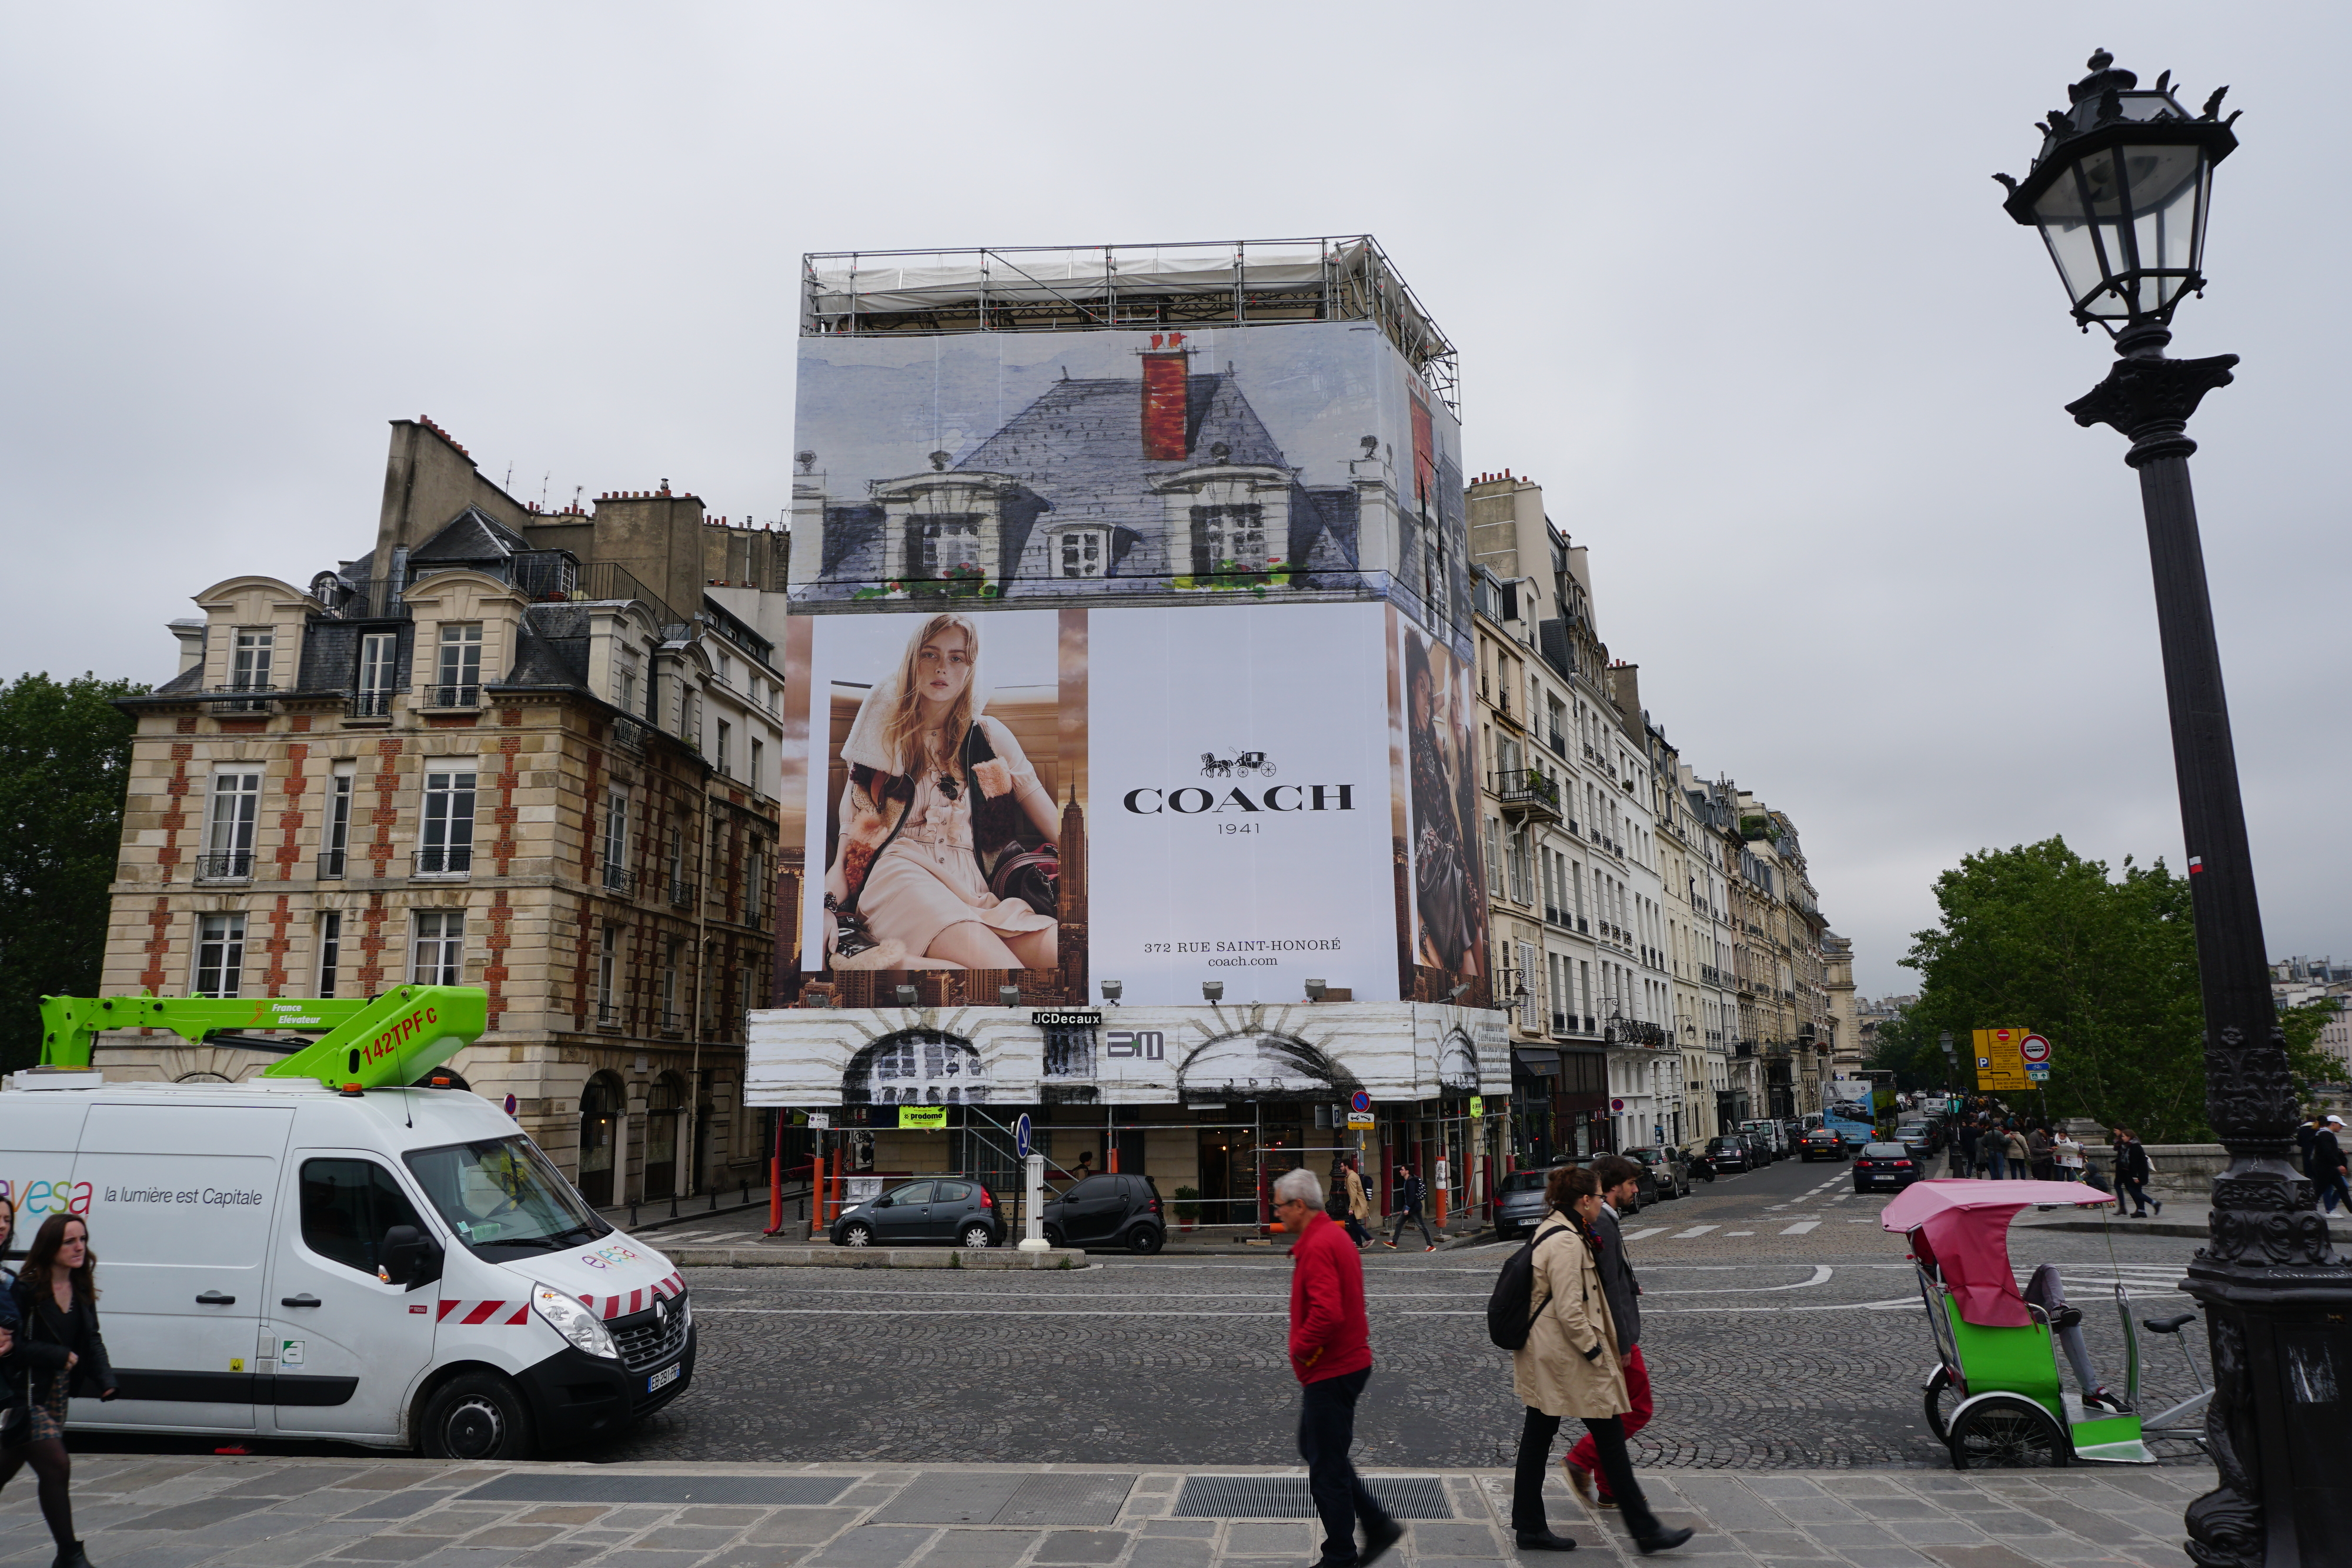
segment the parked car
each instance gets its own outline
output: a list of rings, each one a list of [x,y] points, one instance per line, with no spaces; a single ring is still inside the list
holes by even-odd
[[[1756,1157],[1752,1143],[1745,1134],[1729,1134],[1711,1138],[1701,1156],[1716,1174],[1748,1171],[1756,1167]]]
[[[1769,1134],[1756,1130],[1741,1134],[1750,1149],[1756,1168],[1762,1168],[1775,1162],[1778,1156]]]
[[[1867,1192],[1881,1186],[1891,1186],[1899,1191],[1926,1176],[1925,1168],[1906,1145],[1896,1142],[1874,1142],[1866,1144],[1852,1167],[1855,1192]]]
[[[1642,1164],[1654,1174],[1656,1197],[1661,1199],[1685,1197],[1691,1189],[1693,1178],[1687,1157],[1681,1149],[1670,1146],[1648,1146],[1625,1150],[1625,1155]]]
[[[1897,1127],[1894,1139],[1913,1151],[1913,1158],[1923,1161],[1935,1152],[1937,1143],[1931,1131],[1922,1123],[1906,1123]]]
[[[1810,1163],[1818,1158],[1842,1160],[1847,1156],[1843,1140],[1835,1129],[1821,1125],[1808,1132],[1800,1145],[1800,1155],[1804,1162]]]
[[[1768,1120],[1749,1120],[1739,1124],[1741,1132],[1760,1139],[1768,1160],[1776,1160],[1787,1152],[1786,1136],[1779,1123]]]
[[[1543,1198],[1550,1175],[1550,1169],[1530,1169],[1508,1172],[1497,1185],[1496,1227],[1498,1239],[1510,1239],[1530,1235],[1546,1212]]]
[[[922,1177],[904,1183],[844,1212],[831,1228],[830,1238],[835,1246],[856,1247],[943,1243],[977,1250],[1005,1244],[1009,1228],[989,1186],[974,1178],[958,1176],[943,1178]]]
[[[1087,1249],[1117,1248],[1141,1254],[1156,1253],[1165,1242],[1166,1225],[1162,1202],[1150,1176],[1132,1173],[1101,1173],[1084,1177],[1059,1196],[1044,1203],[1042,1217],[1045,1238],[1052,1246]]]

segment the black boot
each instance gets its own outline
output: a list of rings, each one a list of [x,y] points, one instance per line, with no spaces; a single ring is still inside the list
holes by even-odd
[[[1654,1536],[1645,1538],[1636,1537],[1634,1542],[1637,1551],[1644,1556],[1676,1548],[1689,1541],[1695,1532],[1689,1526],[1677,1529],[1665,1530]]]
[[[77,1540],[58,1552],[53,1562],[53,1568],[92,1568],[84,1551],[82,1543]]]
[[[1515,1531],[1516,1545],[1522,1551],[1540,1551],[1565,1552],[1577,1550],[1578,1543],[1573,1539],[1554,1534],[1548,1528],[1539,1531]]]

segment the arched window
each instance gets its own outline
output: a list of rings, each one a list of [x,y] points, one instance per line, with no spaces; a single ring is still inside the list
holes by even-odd
[[[593,1076],[583,1089],[581,1101],[577,1152],[579,1191],[594,1207],[610,1207],[614,1201],[615,1149],[623,1103],[623,1089],[618,1080],[608,1072]]]
[[[856,1054],[844,1073],[845,1104],[983,1103],[987,1101],[986,1068],[975,1049],[965,1039],[936,1030],[910,1030],[885,1038]]]

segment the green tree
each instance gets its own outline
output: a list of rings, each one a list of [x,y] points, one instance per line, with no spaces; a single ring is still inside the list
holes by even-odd
[[[145,692],[145,686],[87,675],[59,684],[43,674],[28,674],[0,688],[0,1066],[15,1069],[38,1060],[37,998],[45,994],[90,994],[99,984],[109,915],[109,887],[117,868],[133,722],[110,705],[116,699]]]
[[[1920,1000],[1906,1012],[1892,1044],[1916,1069],[1929,1054],[1940,1064],[1937,1032],[1952,1031],[1966,1077],[1974,1068],[1973,1030],[2025,1026],[2053,1042],[2053,1075],[2042,1098],[2052,1116],[2090,1115],[2105,1125],[2128,1124],[2149,1143],[2206,1141],[2201,1018],[2189,883],[2159,862],[2144,869],[2126,857],[2119,878],[2104,862],[2084,860],[2054,837],[2042,843],[1979,852],[1937,880],[1940,925],[1916,934],[1904,963],[1922,976]]]

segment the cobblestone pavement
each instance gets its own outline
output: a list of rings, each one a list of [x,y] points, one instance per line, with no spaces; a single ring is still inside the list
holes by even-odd
[[[1066,1275],[777,1269],[689,1270],[703,1343],[695,1388],[601,1458],[644,1460],[838,1460],[1284,1464],[1293,1462],[1297,1394],[1283,1352],[1289,1264],[1275,1257],[1119,1260]],[[1922,1417],[1919,1384],[1935,1354],[1902,1242],[1875,1225],[1888,1195],[1855,1196],[1844,1166],[1784,1163],[1647,1209],[1626,1223],[1630,1251],[1645,1282],[1643,1348],[1660,1397],[1658,1417],[1636,1441],[1639,1463],[1681,1469],[1948,1468]],[[1486,1343],[1483,1307],[1506,1249],[1501,1245],[1420,1255],[1374,1250],[1366,1269],[1377,1367],[1359,1424],[1360,1455],[1370,1465],[1475,1467],[1507,1464],[1518,1421],[1505,1355]],[[2114,1282],[2123,1281],[2145,1317],[2188,1310],[2177,1282],[2195,1242],[2118,1231],[2115,1238],[2046,1232],[2013,1238],[2013,1262],[2060,1262],[2105,1375],[2120,1384],[2123,1367]],[[2177,1341],[2144,1336],[2143,1404],[2167,1403],[2195,1391]]]
[[[82,1458],[77,1468],[78,1529],[100,1568],[1298,1568],[1316,1553],[1300,1476],[1223,1465],[1208,1475],[1177,1467],[877,1466],[453,1466],[424,1461]],[[2212,1475],[2183,1469],[2126,1471],[1651,1473],[1644,1490],[1665,1521],[1700,1533],[1661,1563],[1872,1568],[2034,1568],[2182,1564],[2180,1510]],[[1517,1555],[1508,1531],[1510,1479],[1496,1471],[1370,1472],[1369,1484],[1411,1510],[1398,1568],[1559,1568],[1553,1554]],[[1634,1562],[1617,1517],[1587,1514],[1554,1478],[1548,1507],[1553,1527],[1580,1543],[1572,1563]],[[0,1494],[0,1563],[39,1564],[52,1551],[27,1485]]]

